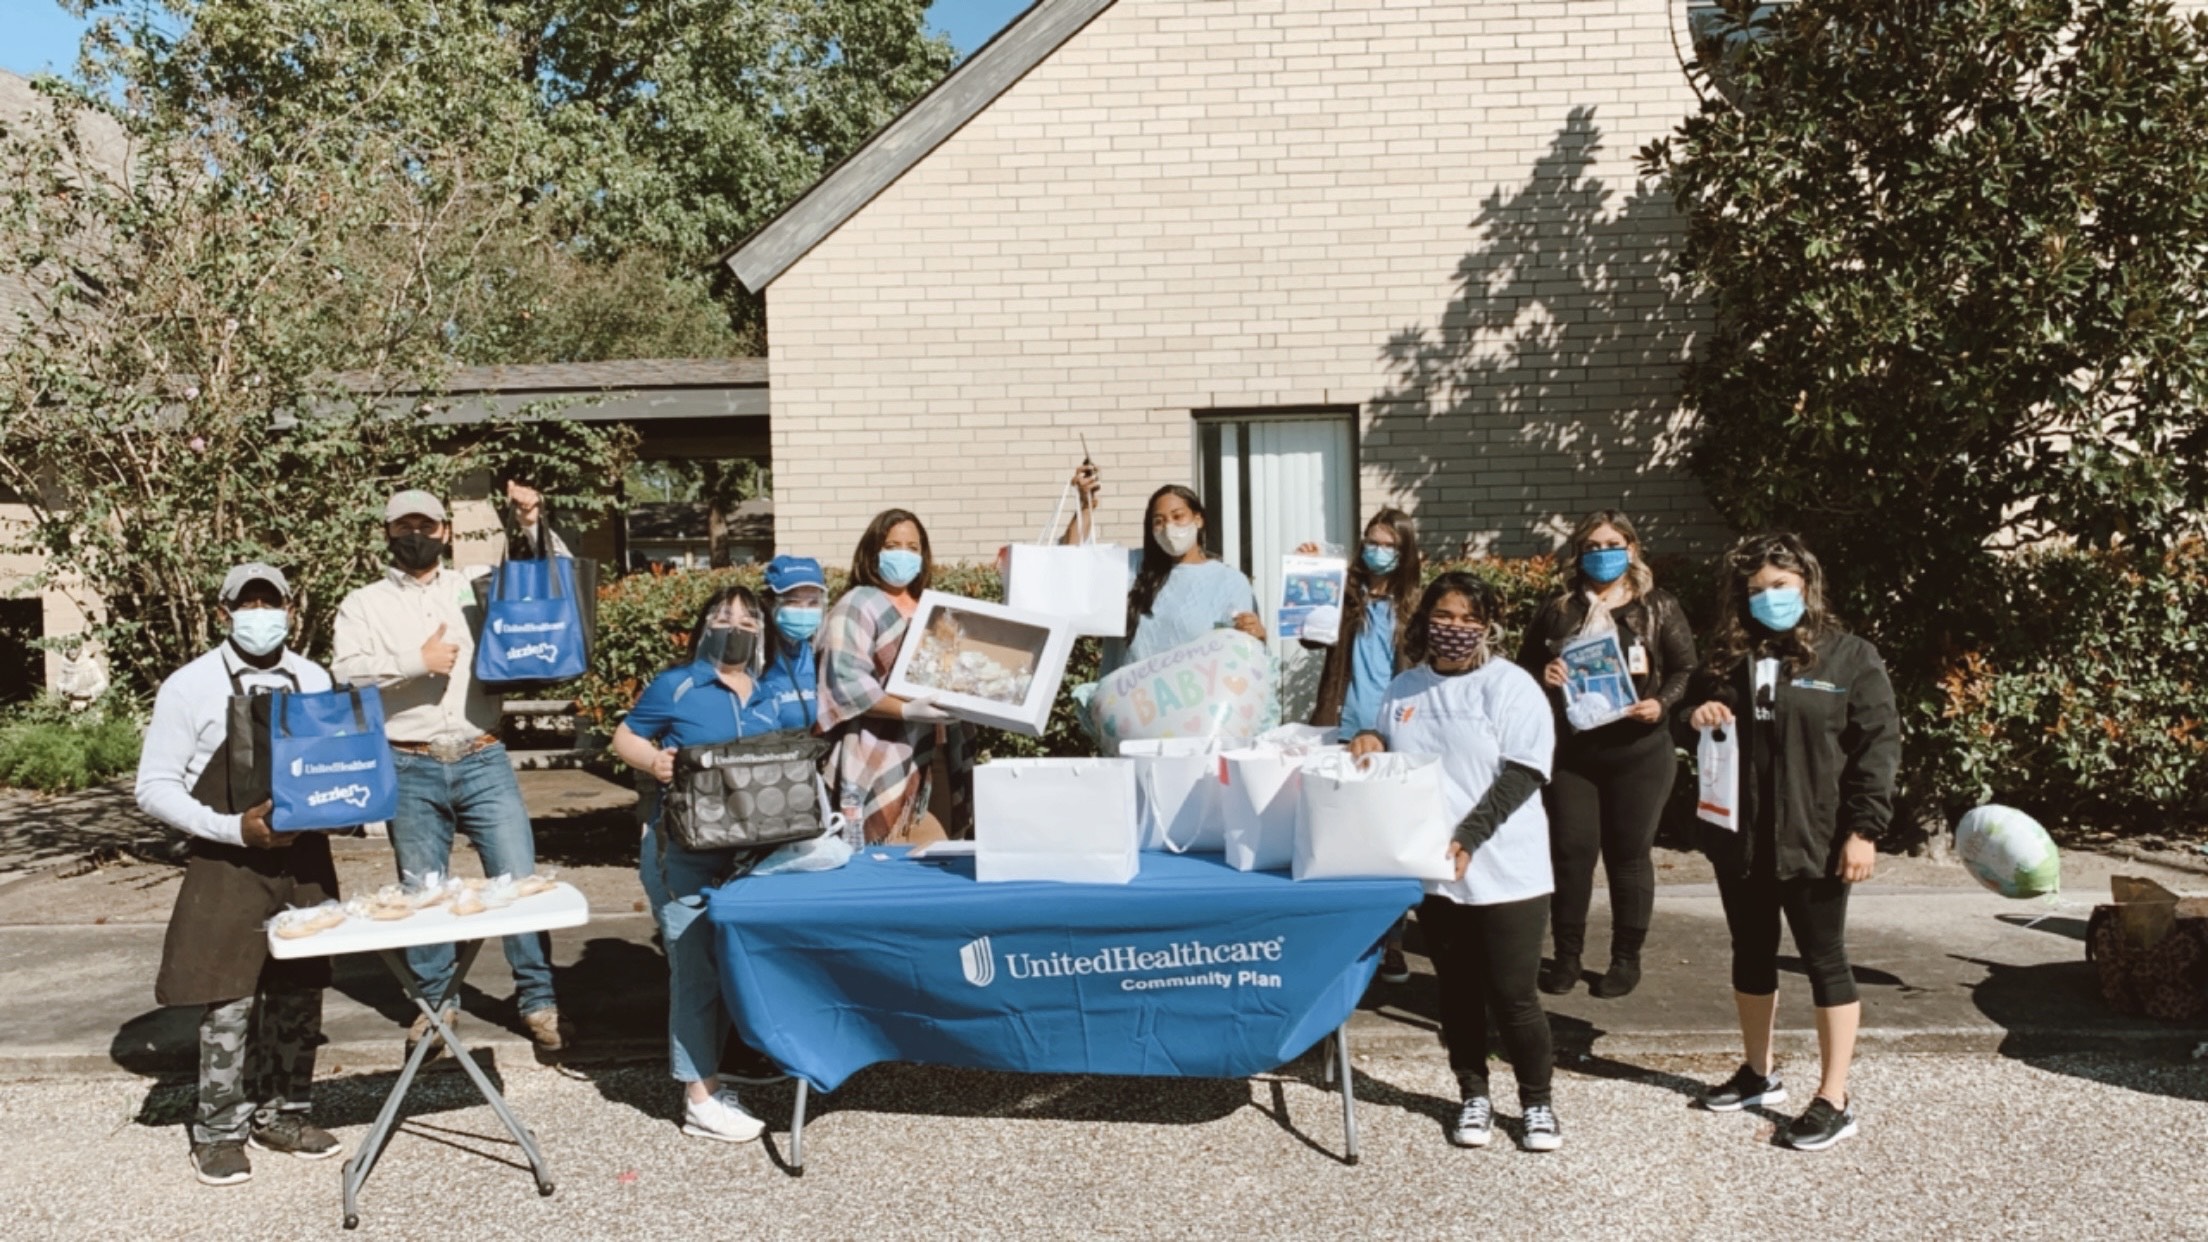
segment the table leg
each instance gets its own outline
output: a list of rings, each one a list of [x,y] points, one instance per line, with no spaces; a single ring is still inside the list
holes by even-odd
[[[1345,1132],[1345,1162],[1353,1166],[1359,1163],[1354,1088],[1346,1021],[1335,1033],[1338,1057],[1338,1066]]]
[[[388,1140],[405,1094],[432,1047],[432,1036],[440,1038],[528,1157],[540,1195],[550,1196],[556,1188],[532,1134],[519,1122],[452,1027],[444,1020],[441,997],[434,1003],[419,990],[401,953],[388,949],[379,955],[408,996],[427,1017],[432,1027],[410,1055],[371,1128],[344,1171],[344,1222],[346,1229],[358,1228],[357,1196]],[[480,951],[483,941],[466,941],[457,952],[452,981],[446,995],[456,994]]]
[[[793,1176],[802,1177],[804,1168],[803,1153],[803,1133],[809,1096],[809,1087],[805,1079],[799,1076],[796,1080],[795,1099],[793,1113],[791,1147],[791,1163]]]

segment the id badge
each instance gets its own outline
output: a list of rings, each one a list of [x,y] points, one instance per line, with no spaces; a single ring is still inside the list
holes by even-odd
[[[1646,646],[1637,639],[1628,651],[1628,671],[1633,677],[1646,676],[1649,672],[1649,664]]]

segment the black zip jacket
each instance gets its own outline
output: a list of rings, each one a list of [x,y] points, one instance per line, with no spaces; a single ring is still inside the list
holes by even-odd
[[[1677,738],[1691,749],[1699,734],[1688,722],[1694,708],[1707,701],[1723,702],[1734,712],[1741,742],[1739,832],[1700,824],[1703,849],[1716,866],[1738,876],[1748,874],[1758,827],[1771,826],[1778,878],[1816,878],[1836,874],[1841,847],[1852,834],[1875,842],[1890,825],[1900,752],[1900,731],[1893,690],[1881,657],[1867,640],[1836,630],[1818,640],[1814,665],[1789,674],[1782,665],[1774,698],[1775,722],[1759,728],[1751,704],[1754,656],[1725,671],[1703,666],[1672,718]],[[1754,750],[1768,731],[1775,740],[1773,781],[1776,807],[1761,807]]]
[[[1611,611],[1621,650],[1629,652],[1637,638],[1643,643],[1648,659],[1648,673],[1632,678],[1640,698],[1657,700],[1669,714],[1685,696],[1696,666],[1693,631],[1676,599],[1659,588],[1647,594]],[[1546,665],[1556,659],[1584,622],[1590,606],[1583,592],[1574,591],[1545,602],[1527,627],[1516,661],[1540,682]],[[1663,726],[1620,719],[1590,732],[1601,736],[1614,731],[1637,734]],[[1542,685],[1556,715],[1559,740],[1571,735],[1564,722],[1562,690]]]

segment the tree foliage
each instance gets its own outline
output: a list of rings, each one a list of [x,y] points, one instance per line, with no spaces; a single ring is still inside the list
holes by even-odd
[[[1642,151],[1644,170],[1667,177],[1688,223],[1681,272],[1715,317],[1685,379],[1701,427],[1691,463],[1724,516],[1738,528],[1796,527],[1823,553],[1849,611],[1921,675],[2011,604],[1994,569],[2001,548],[2052,540],[2158,548],[2195,526],[2208,495],[2208,16],[2179,19],[2162,0],[1811,0],[1776,8],[1726,0],[1723,87],[1675,135]]]
[[[161,21],[146,22],[140,0],[70,0],[96,15],[87,70],[141,87],[158,108],[200,124],[245,123],[278,134],[338,112],[421,135],[481,132],[530,160],[529,198],[555,258],[656,267],[668,286],[659,292],[676,312],[717,303],[738,333],[728,341],[757,348],[758,306],[709,264],[714,254],[751,233],[948,71],[952,49],[923,28],[923,0],[164,0]],[[679,356],[664,344],[626,356]],[[549,344],[522,351],[556,357]]]

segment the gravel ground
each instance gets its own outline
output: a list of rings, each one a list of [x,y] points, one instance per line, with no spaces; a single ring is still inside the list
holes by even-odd
[[[440,1239],[699,1236],[838,1237],[1280,1236],[1535,1236],[1615,1239],[1754,1236],[2070,1239],[2116,1231],[2128,1239],[2208,1237],[2208,1066],[2100,1058],[1876,1057],[1858,1069],[1863,1135],[1819,1156],[1774,1148],[1771,1117],[1700,1113],[1685,1094],[1731,1067],[1710,1059],[1586,1064],[1561,1074],[1556,1095],[1568,1145],[1560,1154],[1527,1155],[1504,1139],[1483,1152],[1449,1148],[1441,1130],[1453,1103],[1446,1068],[1437,1057],[1360,1059],[1363,1164],[1341,1165],[1338,1101],[1305,1076],[1234,1082],[1035,1077],[881,1066],[847,1083],[808,1128],[808,1175],[794,1180],[778,1169],[787,1134],[736,1147],[683,1138],[671,1122],[675,1088],[655,1069],[618,1069],[586,1079],[528,1067],[505,1074],[513,1104],[542,1137],[560,1189],[538,1199],[514,1147],[456,1072],[418,1086],[410,1120],[363,1191],[363,1236]],[[0,1084],[0,1234],[10,1238],[339,1237],[339,1165],[261,1156],[253,1183],[213,1190],[190,1180],[181,1123],[190,1092],[127,1080],[65,1079]],[[317,1109],[351,1147],[390,1081],[375,1076],[322,1083]],[[758,1091],[762,1111],[786,1121],[789,1090]],[[1516,1123],[1506,1072],[1495,1080],[1506,1126]]]

